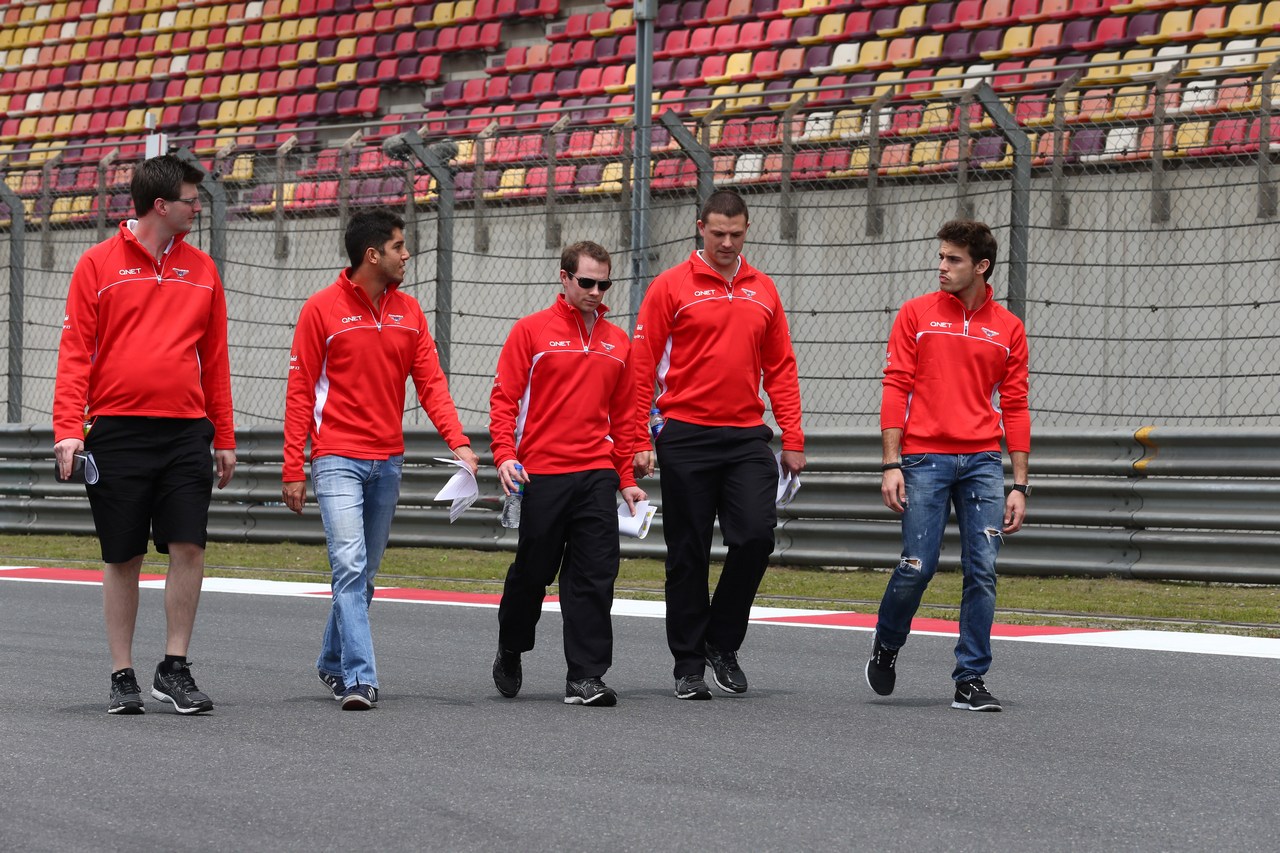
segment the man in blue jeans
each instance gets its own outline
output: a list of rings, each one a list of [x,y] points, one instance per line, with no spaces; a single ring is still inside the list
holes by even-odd
[[[354,215],[346,228],[345,243],[351,264],[333,284],[306,300],[297,324],[290,358],[284,430],[283,500],[290,509],[300,514],[307,496],[302,457],[308,437],[311,443],[311,472],[324,525],[332,573],[332,605],[317,665],[319,678],[344,710],[365,710],[376,706],[379,685],[368,615],[376,574],[386,547],[399,493],[404,447],[402,427],[407,378],[412,377],[421,405],[453,453],[475,471],[479,462],[462,429],[422,310],[415,298],[400,291],[408,258],[402,220],[388,211],[369,211]]]
[[[952,708],[999,712],[1002,706],[983,684],[992,659],[990,639],[995,607],[996,559],[1003,536],[1020,530],[1025,518],[1030,430],[1027,399],[1028,353],[1023,323],[995,301],[988,280],[996,255],[996,240],[984,223],[955,219],[939,229],[939,290],[905,302],[895,320],[888,345],[882,399],[882,497],[887,507],[902,515],[903,552],[881,601],[871,657],[864,672],[868,683],[878,695],[891,695],[896,681],[896,657],[907,639],[913,617],[938,564],[944,529],[954,506],[960,531],[963,580]],[[1012,465],[1013,485],[1005,496],[1000,438],[1006,441]]]

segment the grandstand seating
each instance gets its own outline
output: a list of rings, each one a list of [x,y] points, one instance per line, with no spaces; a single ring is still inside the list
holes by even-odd
[[[70,0],[0,4],[0,156],[24,202],[52,196],[31,210],[61,224],[96,217],[96,160],[119,146],[122,160],[138,156],[148,114],[207,159],[230,141],[238,152],[271,150],[292,134],[314,144],[319,126],[380,120],[373,142],[409,126],[468,139],[496,121],[499,135],[485,141],[483,183],[459,173],[459,198],[521,199],[556,193],[608,194],[621,188],[622,124],[631,120],[636,48],[631,3],[619,0],[593,5],[547,0],[252,0]],[[872,167],[866,137],[877,129],[880,175],[908,176],[950,171],[962,159],[986,170],[1008,168],[1012,155],[987,120],[928,96],[964,85],[947,77],[983,68],[1020,123],[1035,134],[1035,163],[1045,166],[1061,151],[1071,163],[1127,163],[1159,151],[1178,159],[1247,155],[1260,145],[1261,74],[1280,54],[1280,0],[1230,3],[1160,0],[935,0],[923,4],[887,0],[688,0],[660,4],[655,37],[654,102],[693,121],[721,100],[728,107],[711,132],[719,179],[740,185],[781,180],[783,140],[797,145],[789,177],[805,181],[864,176]],[[252,183],[252,158],[227,157],[216,164],[230,185],[245,187],[236,213],[329,209],[337,203],[339,164],[311,150],[314,160],[280,198]],[[353,203],[380,203],[407,193],[401,165],[360,156],[349,183]],[[654,190],[687,189],[695,177],[662,133],[655,135]],[[387,114],[381,90],[390,85],[422,90],[421,110]],[[556,163],[548,162],[547,131],[563,108],[574,118],[572,131],[555,136]],[[1091,64],[1058,109],[1052,90],[1083,64]],[[804,87],[819,87],[789,127],[779,120]],[[971,126],[965,149],[954,137],[963,120]],[[47,188],[41,165],[60,156]],[[1153,80],[1164,71],[1175,76],[1159,94]],[[892,100],[870,116],[870,100],[887,94]],[[411,191],[426,202],[434,191],[428,183]],[[1148,124],[1159,110],[1168,124],[1158,130]]]

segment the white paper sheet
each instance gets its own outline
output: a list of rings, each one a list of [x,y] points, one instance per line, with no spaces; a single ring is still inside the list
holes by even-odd
[[[456,466],[461,470],[457,471],[433,499],[437,501],[451,500],[450,521],[452,523],[469,507],[478,499],[478,483],[469,466],[461,460],[454,458],[438,458],[434,460]]]
[[[800,477],[791,475],[781,464],[781,452],[774,455],[778,465],[779,480],[775,503],[778,508],[783,508],[790,504],[801,486]]]
[[[618,507],[619,524],[619,532],[621,536],[643,539],[647,536],[653,518],[658,510],[648,501],[636,501],[635,508],[636,512],[633,517],[625,502]]]

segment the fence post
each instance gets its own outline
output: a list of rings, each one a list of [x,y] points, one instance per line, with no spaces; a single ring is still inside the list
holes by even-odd
[[[653,55],[654,47],[654,23],[657,16],[657,0],[634,0],[633,13],[636,29],[635,125],[632,141],[632,166],[630,238],[632,283],[629,294],[629,304],[632,317],[638,316],[640,305],[650,278],[649,264],[650,238],[649,230],[650,198]]]
[[[25,283],[25,210],[22,200],[4,181],[0,179],[0,201],[9,207],[11,220],[9,258],[8,342],[9,346],[7,381],[7,422],[20,423],[22,419],[23,336]]]
[[[411,157],[416,158],[436,181],[438,194],[435,315],[434,334],[441,369],[447,376],[450,372],[452,264],[454,245],[455,201],[454,169],[449,162],[459,153],[457,143],[451,140],[444,140],[427,147],[416,130],[409,130],[389,137],[383,143],[383,151],[388,157],[408,162]]]
[[[798,234],[798,214],[792,184],[792,172],[794,167],[795,147],[792,127],[795,114],[809,102],[808,94],[802,94],[787,106],[781,117],[782,129],[781,199],[780,236],[784,241],[795,242]]]
[[[297,135],[291,135],[278,149],[275,156],[275,176],[273,216],[275,243],[275,258],[281,260],[287,259],[289,254],[289,238],[285,228],[284,214],[285,210],[284,185],[285,166],[289,155],[298,145],[299,141]]]
[[[1066,109],[1065,105],[1066,95],[1077,83],[1081,77],[1080,71],[1076,71],[1066,78],[1055,90],[1053,95],[1054,115],[1053,123],[1054,141],[1054,155],[1052,161],[1052,187],[1050,217],[1051,226],[1055,228],[1064,228],[1069,224],[1070,214],[1070,202],[1065,191],[1064,164],[1067,153]]]
[[[210,198],[210,249],[209,254],[220,274],[226,276],[226,246],[227,194],[220,175],[215,172],[209,176],[209,180],[201,182],[200,186]],[[204,172],[203,166],[190,149],[182,148],[175,152],[176,156]]]
[[[1260,85],[1262,115],[1259,119],[1259,131],[1257,163],[1258,168],[1257,213],[1258,218],[1273,218],[1277,212],[1277,190],[1272,177],[1271,154],[1271,120],[1274,113],[1274,103],[1272,95],[1272,88],[1277,70],[1280,70],[1280,57],[1269,65],[1262,74]]]
[[[548,249],[559,249],[562,241],[561,223],[557,210],[557,198],[556,175],[558,158],[557,137],[569,125],[569,116],[565,113],[544,133],[544,148],[548,163],[547,167],[548,173],[545,204],[545,244]]]
[[[474,174],[472,188],[472,199],[474,219],[473,234],[474,251],[478,253],[488,253],[490,248],[490,233],[486,213],[486,192],[488,183],[485,169],[486,149],[489,140],[495,138],[500,126],[497,121],[493,121],[476,136],[474,143]]]
[[[697,171],[697,192],[699,209],[714,190],[714,161],[709,151],[698,142],[673,112],[668,111],[661,114],[661,119],[672,136],[695,164]]]
[[[41,269],[50,270],[54,265],[54,249],[51,228],[51,220],[55,201],[53,196],[54,168],[62,159],[64,153],[60,151],[42,165],[41,188],[36,214],[40,218],[41,238]]]
[[[1153,141],[1151,154],[1152,174],[1150,222],[1155,223],[1165,223],[1171,219],[1171,205],[1170,194],[1165,182],[1164,155],[1164,131],[1166,114],[1165,95],[1168,85],[1182,72],[1184,63],[1180,62],[1157,78],[1154,85],[1155,99],[1153,114],[1154,118]]]
[[[894,87],[888,87],[868,108],[864,122],[871,121],[868,143],[867,205],[867,217],[864,232],[868,236],[878,236],[883,233],[884,223],[884,211],[880,201],[878,181],[881,158],[880,145],[880,117],[883,109],[894,96]]]
[[[351,190],[351,172],[354,165],[351,149],[363,139],[363,129],[357,129],[342,145],[340,149],[337,199],[338,217],[338,228],[343,229],[349,219],[349,213]],[[345,247],[342,241],[338,241],[338,252],[341,258],[347,258]]]
[[[97,241],[101,242],[107,239],[108,218],[110,203],[110,195],[108,191],[108,179],[107,174],[119,153],[119,148],[114,148],[99,161],[97,166],[98,184],[98,206],[96,218]]]
[[[998,129],[1013,149],[1014,165],[1010,205],[1010,244],[1008,290],[1008,309],[1025,322],[1028,265],[1032,151],[1027,135],[1019,127],[1015,119],[998,97],[990,85],[984,81],[975,90],[975,95],[995,122]]]

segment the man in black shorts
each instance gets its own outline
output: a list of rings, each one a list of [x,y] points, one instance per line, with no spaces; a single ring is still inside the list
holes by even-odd
[[[140,714],[145,710],[132,665],[132,644],[139,600],[139,576],[149,537],[170,560],[165,590],[167,632],[165,657],[154,673],[152,697],[170,702],[181,715],[211,711],[213,701],[196,687],[186,659],[202,583],[208,512],[215,466],[219,489],[230,482],[236,463],[224,290],[212,258],[184,240],[201,208],[197,187],[204,174],[175,157],[163,156],[144,161],[136,170],[130,187],[138,218],[122,222],[116,235],[87,251],[75,267],[67,300],[53,403],[55,454],[60,478],[82,470],[104,561],[104,611],[112,668],[109,714]]]

